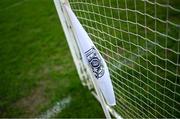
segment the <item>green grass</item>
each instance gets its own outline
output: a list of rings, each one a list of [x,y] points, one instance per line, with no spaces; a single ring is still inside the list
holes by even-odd
[[[36,117],[54,105],[58,101],[70,95],[72,97],[72,101],[68,107],[60,113],[59,113],[57,117],[103,117],[103,113],[101,107],[92,95],[81,84],[78,76],[66,41],[61,27],[60,26],[59,20],[52,0],[26,0],[22,1],[16,0],[1,0],[0,3],[0,86],[0,117]]]
[[[82,0],[77,4],[78,0],[71,0],[71,5],[76,14],[96,45],[103,55],[107,62],[110,69],[117,100],[117,105],[115,109],[121,116],[126,118],[131,117],[138,118],[142,117],[147,118],[160,118],[167,117],[171,118],[172,116],[176,117],[180,117],[180,77],[175,75],[180,75],[179,66],[173,64],[179,64],[179,54],[173,52],[179,52],[180,42],[179,38],[180,30],[178,26],[180,17],[179,12],[169,8],[168,11],[168,20],[178,25],[169,24],[167,29],[167,24],[154,19],[151,17],[144,15],[145,12],[151,16],[156,17],[161,20],[166,21],[167,17],[167,8],[162,6],[156,5],[156,13],[155,10],[155,5],[139,0],[98,0],[92,1]],[[177,9],[180,9],[178,4],[180,3],[178,0],[170,0],[168,4]],[[157,0],[158,4],[167,5],[167,0]],[[155,31],[156,29],[156,33],[144,28],[145,24],[149,28]],[[175,40],[164,36],[160,34],[166,35],[167,34],[177,40]],[[143,14],[131,11],[135,9]],[[171,60],[173,63],[172,63],[163,59]],[[171,72],[167,72],[163,69],[166,69]],[[141,24],[136,26],[136,22]],[[148,0],[154,3],[154,0]],[[134,34],[138,34],[140,36],[132,35]],[[114,8],[122,8],[120,9],[112,9]],[[176,90],[176,94],[172,93]],[[116,5],[118,1],[119,6]]]

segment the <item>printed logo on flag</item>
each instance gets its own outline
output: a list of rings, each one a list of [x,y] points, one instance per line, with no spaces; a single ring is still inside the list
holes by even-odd
[[[104,74],[104,67],[102,63],[101,59],[96,50],[93,46],[91,49],[89,49],[86,53],[85,51],[86,57],[91,67],[94,74],[97,79],[102,77]]]

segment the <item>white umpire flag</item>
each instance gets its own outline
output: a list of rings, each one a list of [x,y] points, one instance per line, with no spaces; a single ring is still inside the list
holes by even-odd
[[[116,104],[115,97],[112,84],[110,77],[108,68],[104,60],[99,52],[91,40],[87,33],[82,26],[76,16],[73,12],[70,7],[65,4],[64,3],[65,10],[66,10],[70,20],[72,24],[72,27],[74,30],[78,41],[77,41],[81,51],[83,61],[88,64],[95,77],[97,81],[96,80],[98,87],[102,93],[108,105],[113,106]]]

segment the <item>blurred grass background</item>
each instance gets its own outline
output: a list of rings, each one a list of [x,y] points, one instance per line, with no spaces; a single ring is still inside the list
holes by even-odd
[[[0,3],[0,117],[37,117],[43,112],[50,108],[58,101],[68,96],[71,96],[72,100],[68,106],[60,113],[55,117],[105,117],[99,104],[86,88],[84,88],[81,84],[78,76],[66,41],[52,0],[1,0]]]

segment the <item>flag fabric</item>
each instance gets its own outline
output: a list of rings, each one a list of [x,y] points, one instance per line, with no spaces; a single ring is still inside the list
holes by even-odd
[[[116,103],[114,92],[112,84],[110,77],[109,71],[107,65],[105,61],[101,55],[98,50],[95,46],[85,30],[82,26],[81,24],[74,13],[68,5],[64,4],[64,6],[63,6],[66,11],[70,21],[76,37],[82,57],[83,62],[88,64],[89,67],[91,71],[92,71],[98,86],[98,87],[102,93],[102,94],[106,101],[109,106],[114,106]]]

